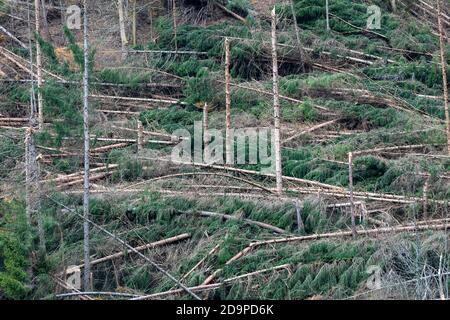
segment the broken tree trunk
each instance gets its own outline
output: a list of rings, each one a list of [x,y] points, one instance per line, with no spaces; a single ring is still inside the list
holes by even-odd
[[[43,81],[42,80],[42,50],[40,44],[38,40],[36,40],[36,55],[37,75],[38,89],[37,93],[38,99],[38,121],[39,129],[42,130],[44,125],[43,105],[42,88]],[[39,38],[40,35],[40,8],[41,0],[35,0],[35,11],[36,33]]]
[[[280,196],[282,193],[282,179],[281,148],[280,133],[281,119],[279,95],[278,80],[278,69],[277,46],[277,37],[276,33],[277,19],[276,12],[274,7],[272,11],[272,51],[273,73],[273,88],[274,110],[274,133],[275,155],[275,163],[276,185],[277,192]]]
[[[336,123],[339,119],[333,119],[335,120],[328,121],[312,127],[302,131],[284,140],[283,143],[285,143],[293,140],[307,133],[309,133],[321,128],[325,127],[332,124]]]
[[[234,151],[232,138],[231,133],[231,91],[230,87],[231,79],[230,71],[231,57],[229,39],[225,38],[224,46],[225,48],[225,84],[226,114],[225,118],[226,124],[225,122],[226,132],[226,140],[225,144],[226,164],[230,166],[234,164]]]
[[[352,234],[355,238],[357,234],[356,230],[355,219],[355,208],[353,190],[353,153],[349,151],[348,156],[349,177],[349,196],[350,202],[351,220],[351,224]]]
[[[330,31],[329,13],[329,0],[326,0],[326,27],[327,31]]]
[[[261,222],[248,219],[241,219],[241,218],[225,214],[203,211],[199,211],[200,216],[209,217],[216,217],[221,218],[227,220],[239,220],[251,225],[255,225],[272,231],[279,234],[283,234],[287,232],[286,231],[280,228]]]
[[[132,0],[132,36],[133,46],[136,46],[137,42],[137,33],[136,8],[136,0]]]
[[[302,209],[298,200],[299,199],[295,199],[293,202],[296,209],[296,213],[297,223],[298,232],[300,232],[303,228],[304,230],[304,224],[302,219],[301,214]]]
[[[142,122],[138,120],[137,123],[137,146],[138,152],[141,152],[143,149],[144,151],[144,128]]]
[[[390,0],[390,4],[391,6],[392,12],[396,13],[397,9],[397,7],[396,0]]]
[[[348,237],[353,235],[353,231],[340,231],[336,232],[308,235],[306,236],[290,237],[254,242],[249,245],[227,261],[224,266],[227,266],[246,255],[254,249],[266,245],[272,245],[282,243],[309,241],[324,239]],[[449,227],[447,223],[440,223],[436,224],[414,225],[403,225],[392,227],[387,227],[365,230],[359,230],[358,235],[375,236],[381,234],[388,233],[411,232],[415,232],[431,230],[445,230]],[[204,281],[201,285],[207,285],[210,283],[221,273],[222,269],[218,269]]]
[[[138,251],[138,252],[153,248],[162,246],[185,240],[191,237],[191,235],[187,233],[169,238],[151,243],[134,248],[135,250],[134,252]],[[98,264],[115,259],[125,256],[128,252],[122,251],[114,254],[110,255],[97,259],[91,261],[91,266]],[[78,267],[83,269],[84,265],[80,265]]]
[[[449,99],[448,92],[447,80],[446,67],[445,48],[444,37],[444,33],[442,21],[441,16],[441,7],[440,0],[437,0],[437,9],[438,23],[440,43],[440,56],[441,62],[442,78],[442,82],[444,94],[444,101],[445,117],[447,133],[447,142],[448,154],[450,157],[450,119],[449,108],[448,97]]]
[[[289,0],[292,13],[293,19],[294,28],[296,35],[297,44],[299,52],[299,54],[301,62],[301,70],[304,74],[305,70],[305,55],[301,41],[300,37],[300,33],[295,12],[294,4],[293,0]]]
[[[208,147],[210,138],[208,133],[209,125],[208,108],[208,104],[206,103],[204,104],[203,113],[203,136],[204,150],[204,154],[207,155],[209,154]]]
[[[123,0],[118,0],[117,5],[118,3],[119,22],[122,50],[122,59],[125,59],[127,55],[127,51],[128,41],[126,33],[125,18],[124,11],[124,7]]]
[[[247,23],[246,19],[232,11],[227,8],[218,2],[217,1],[213,1],[213,4],[236,19],[246,24]]]
[[[177,25],[176,8],[176,1],[174,0],[172,0],[172,10],[173,28],[173,32],[175,51],[178,51],[177,34]]]
[[[427,218],[428,216],[428,193],[429,183],[429,179],[428,177],[425,181],[423,188],[423,214],[424,218]]]
[[[26,49],[28,49],[26,45],[21,41],[17,38],[15,36],[2,26],[0,24],[0,30],[17,43],[23,48]]]
[[[199,286],[188,288],[194,292],[210,290],[218,289],[235,281],[239,280],[271,271],[286,270],[290,270],[290,265],[288,264],[278,266],[264,269],[256,271],[242,275],[227,279],[219,283],[212,284],[208,285],[203,284]],[[145,296],[134,298],[131,300],[142,300],[155,299],[159,299],[164,296],[178,294],[183,293],[183,290],[179,289],[174,289],[176,290],[171,290],[164,292],[157,293]]]
[[[83,184],[84,182],[83,191],[83,215],[84,219],[83,224],[83,231],[84,239],[83,243],[84,259],[84,278],[83,276],[84,291],[89,291],[91,282],[90,281],[90,244],[89,237],[90,239],[89,231],[89,203],[90,181],[89,177],[90,163],[90,146],[89,123],[89,103],[88,99],[89,95],[89,54],[88,31],[88,19],[87,0],[84,0],[84,12],[83,35],[83,39],[84,45],[83,49],[84,59],[83,86],[83,121],[84,143],[84,175]]]

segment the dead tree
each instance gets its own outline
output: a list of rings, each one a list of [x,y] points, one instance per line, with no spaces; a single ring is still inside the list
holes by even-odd
[[[349,194],[350,202],[351,220],[351,224],[352,234],[355,238],[357,234],[356,230],[355,215],[355,208],[353,190],[353,153],[349,151],[348,156],[349,177]]]
[[[204,150],[204,154],[206,155],[210,154],[208,152],[209,139],[210,140],[208,132],[209,126],[208,104],[206,103],[204,104],[203,115],[203,132]]]
[[[137,142],[138,152],[142,151],[144,148],[145,141],[144,140],[144,128],[142,122],[139,120],[138,119],[137,126]]]
[[[51,35],[49,29],[47,13],[47,10],[45,0],[41,0],[41,8],[43,24],[43,31],[44,39],[47,41],[51,41]]]
[[[305,70],[305,55],[301,41],[300,36],[300,32],[297,21],[295,13],[295,10],[293,0],[290,0],[290,5],[292,13],[293,19],[294,28],[296,35],[297,45],[298,47],[301,64],[301,70],[304,74]]]
[[[84,175],[83,210],[84,222],[83,220],[84,240],[84,290],[89,292],[90,286],[90,258],[89,229],[89,211],[90,189],[89,171],[90,163],[90,146],[89,123],[89,103],[88,99],[89,95],[89,86],[88,82],[89,78],[89,54],[88,31],[88,19],[87,0],[84,0],[84,19],[83,28],[84,30],[83,35],[84,49],[83,47],[84,61],[83,86],[83,118],[84,140]],[[123,1],[119,0],[121,6]]]
[[[120,33],[121,37],[122,53],[122,59],[125,59],[127,55],[127,51],[128,41],[126,31],[125,20],[124,9],[123,0],[118,0],[118,4],[119,22]]]
[[[441,16],[441,7],[440,0],[437,0],[437,9],[438,23],[440,43],[440,56],[441,60],[442,80],[444,99],[444,106],[446,122],[447,135],[447,139],[448,155],[450,155],[450,120],[449,107],[448,98],[449,100],[447,81],[446,68],[445,47],[446,43],[444,39],[444,33],[442,21]]]
[[[429,176],[425,181],[423,188],[423,214],[424,218],[427,218],[428,216],[428,198],[429,180]]]
[[[37,94],[38,98],[37,100],[38,104],[38,119],[39,129],[42,130],[44,125],[43,105],[42,88],[43,81],[42,78],[42,50],[39,42],[37,39],[36,44],[36,56],[37,76],[37,80],[38,90]],[[39,38],[40,35],[40,10],[41,0],[35,0],[35,15],[36,33]]]
[[[132,0],[132,37],[133,45],[136,46],[137,42],[137,23],[136,18],[137,20],[136,13],[136,0]]]
[[[231,77],[230,72],[231,58],[230,47],[228,38],[226,38],[224,43],[225,51],[225,83],[226,115],[225,120],[226,140],[225,144],[226,164],[229,165],[234,165],[233,143],[231,133]]]
[[[275,155],[275,162],[276,184],[276,189],[278,194],[281,195],[282,193],[282,179],[281,150],[280,131],[281,121],[279,93],[278,72],[277,38],[276,32],[277,20],[275,6],[272,12],[272,51],[273,73],[273,88],[274,110],[274,133]]]
[[[177,25],[176,8],[176,1],[174,0],[172,0],[172,15],[173,23],[174,41],[175,51],[178,51],[177,36]]]
[[[396,0],[390,0],[390,2],[391,8],[394,13],[397,11],[397,5]]]
[[[37,157],[36,145],[34,137],[34,129],[36,126],[36,116],[37,112],[36,108],[35,89],[34,81],[31,81],[30,94],[30,107],[29,126],[26,132],[25,143],[26,187],[26,216],[28,225],[32,226],[33,217],[37,215],[40,249],[45,252],[45,236],[41,216],[38,214],[40,209],[40,169]],[[32,78],[33,76],[33,53],[31,41],[32,35],[30,8],[30,3],[28,3],[27,13],[27,17],[29,36],[29,61]]]

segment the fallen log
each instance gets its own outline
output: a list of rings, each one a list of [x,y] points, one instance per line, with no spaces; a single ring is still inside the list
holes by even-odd
[[[239,280],[271,271],[276,271],[284,269],[290,271],[290,264],[286,264],[274,267],[260,270],[238,276],[226,279],[220,283],[209,285],[202,285],[194,287],[189,288],[191,291],[196,292],[217,289],[225,285],[228,285],[235,281]],[[179,289],[174,289],[176,290],[171,290],[167,291],[139,297],[130,300],[146,300],[151,299],[160,298],[164,296],[178,294],[183,293],[183,290]]]
[[[306,236],[290,237],[254,242],[239,252],[224,264],[228,265],[244,256],[254,249],[265,245],[303,241],[308,241],[325,239],[347,237],[352,237],[353,235],[352,231],[339,231],[339,232],[316,234]],[[446,224],[435,224],[431,225],[427,225],[403,226],[387,227],[365,230],[358,230],[356,234],[361,235],[371,236],[386,233],[392,233],[416,231],[441,230],[447,230],[449,226]],[[217,269],[211,276],[206,279],[202,285],[206,285],[214,280],[221,271],[221,269]]]
[[[216,1],[213,1],[213,4],[222,10],[236,19],[244,23],[245,24],[247,23],[246,19],[232,11],[227,8],[221,4]]]
[[[216,245],[213,249],[209,251],[205,257],[204,257],[192,268],[185,274],[180,278],[180,282],[184,280],[193,272],[200,266],[212,255],[216,252],[217,252],[220,247],[220,245]]]
[[[56,178],[46,179],[41,182],[46,183],[53,183],[66,182],[78,179],[80,179],[83,177],[84,171],[80,171],[75,173]],[[93,169],[90,169],[89,172],[90,174],[97,173],[107,170],[115,169],[118,168],[118,164],[112,164],[110,165],[104,166]]]
[[[125,142],[123,143],[119,143],[111,145],[100,147],[96,148],[91,150],[91,154],[93,155],[97,154],[101,154],[109,151],[114,149],[118,149],[126,147],[129,145],[129,142]]]
[[[177,236],[158,241],[144,245],[134,248],[138,252],[170,244],[184,240],[185,240],[191,237],[191,235],[187,233],[183,234],[181,234]],[[125,256],[127,253],[123,251],[110,255],[97,259],[93,260],[90,262],[91,266],[98,264],[115,259]],[[81,264],[78,266],[80,269],[84,267],[84,264]]]
[[[209,176],[216,176],[229,178],[243,182],[261,189],[270,193],[274,193],[275,192],[261,185],[246,179],[241,178],[231,175],[218,173],[198,172],[193,172],[191,173],[184,173],[168,175],[154,178],[125,187],[125,190],[129,189],[134,188],[141,185],[160,180],[168,179],[187,176],[194,176],[198,175]]]
[[[13,40],[23,48],[28,50],[28,47],[21,41],[11,33],[5,28],[4,27],[0,25],[0,31],[1,31]]]
[[[202,163],[190,162],[185,162],[173,161],[174,164],[183,165],[188,165],[207,168],[222,170],[234,172],[247,174],[251,174],[259,176],[275,178],[275,174],[263,173],[258,171],[252,170],[240,169],[232,167],[228,167],[217,165],[211,165]],[[283,180],[312,185],[327,189],[345,190],[344,188],[322,183],[315,181],[308,180],[287,176],[283,176]],[[154,159],[155,158],[151,158],[139,157],[143,160],[160,161],[170,161],[172,160],[158,158]]]
[[[241,218],[225,214],[204,211],[200,211],[199,214],[204,217],[216,217],[227,220],[243,221],[244,222],[251,225],[255,225],[265,229],[267,229],[279,234],[284,234],[287,232],[286,231],[280,228],[261,222],[248,219],[241,219]]]
[[[330,125],[335,123],[340,120],[338,119],[333,119],[335,120],[328,121],[312,127],[302,131],[288,138],[283,141],[283,144],[291,141],[301,136],[302,135],[312,132],[319,129]]]

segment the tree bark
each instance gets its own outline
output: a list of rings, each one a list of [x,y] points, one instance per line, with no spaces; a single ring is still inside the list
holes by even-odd
[[[208,105],[205,101],[203,112],[203,133],[204,153],[204,160],[207,160],[206,155],[209,155],[208,144],[209,146],[209,140],[210,138],[208,132],[209,128],[209,124]]]
[[[447,133],[447,140],[448,154],[450,157],[450,120],[449,107],[448,98],[449,100],[448,91],[446,68],[445,47],[446,43],[444,41],[444,33],[442,21],[441,16],[441,7],[440,0],[437,0],[437,5],[438,25],[439,29],[440,47],[441,68],[442,72],[442,81],[444,96],[444,103],[445,117]]]
[[[350,200],[351,220],[351,224],[352,236],[356,238],[357,232],[356,233],[355,214],[355,208],[353,190],[353,153],[349,151],[348,156],[349,177],[349,192]]]
[[[83,85],[83,117],[84,139],[84,172],[83,205],[83,213],[84,219],[83,223],[84,237],[84,290],[89,292],[90,286],[90,262],[89,223],[89,211],[90,189],[89,168],[90,170],[90,146],[89,123],[89,103],[88,99],[89,95],[89,86],[88,82],[89,78],[89,54],[88,31],[88,19],[87,0],[84,0],[84,31],[83,35],[84,47],[84,62]],[[122,4],[122,1],[118,1]]]
[[[47,14],[47,10],[45,2],[45,0],[41,0],[41,5],[43,24],[43,31],[44,39],[47,41],[51,41],[51,35],[49,29]]]
[[[174,41],[175,51],[178,51],[177,34],[177,25],[176,8],[176,1],[174,0],[172,0],[172,13],[173,23]]]
[[[282,195],[282,178],[281,149],[280,132],[281,120],[279,95],[278,72],[277,42],[276,28],[277,22],[276,11],[275,13],[275,6],[272,12],[272,49],[273,71],[273,88],[274,110],[274,127],[275,159],[276,188],[278,195]]]
[[[144,148],[144,128],[142,122],[138,120],[137,125],[137,133],[138,139],[137,137],[138,152],[141,152]]]
[[[300,32],[296,18],[294,5],[293,0],[290,0],[290,5],[292,13],[293,19],[294,28],[296,35],[297,45],[298,47],[301,64],[301,70],[304,74],[305,70],[305,55],[301,41],[300,36]]]
[[[118,0],[118,4],[119,22],[120,33],[121,37],[122,53],[122,59],[125,59],[127,55],[127,50],[128,42],[126,32],[125,19],[123,3],[123,0]]]
[[[132,35],[133,45],[136,46],[137,42],[137,29],[136,12],[136,0],[132,0]]]
[[[225,83],[226,115],[225,120],[226,118],[225,128],[226,126],[226,140],[225,144],[226,164],[231,166],[234,165],[234,151],[232,138],[231,133],[231,76],[230,72],[231,58],[229,39],[225,38],[224,46],[225,48]]]
[[[39,41],[36,41],[36,60],[37,70],[38,92],[37,91],[38,99],[38,119],[39,129],[42,130],[44,125],[43,104],[43,99],[41,90],[43,81],[42,80],[42,52],[41,47]],[[35,12],[36,32],[39,37],[40,35],[40,4],[41,4],[40,0],[35,0]]]

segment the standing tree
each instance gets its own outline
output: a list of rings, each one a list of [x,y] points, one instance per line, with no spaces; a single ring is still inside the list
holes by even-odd
[[[293,19],[294,28],[296,35],[297,44],[299,52],[301,64],[301,68],[302,72],[305,72],[305,56],[303,48],[300,37],[300,32],[297,21],[295,11],[294,4],[293,0],[290,0],[290,5],[292,13]]]
[[[88,19],[87,0],[84,0],[84,13],[83,34],[84,50],[83,48],[84,58],[83,89],[83,118],[84,140],[84,190],[83,204],[84,220],[83,224],[84,234],[84,290],[88,291],[90,287],[90,256],[89,233],[89,223],[87,219],[89,219],[90,182],[89,176],[90,158],[89,160],[90,152],[89,118],[89,103],[88,105],[89,87],[88,83],[89,77],[89,59],[88,26]]]
[[[277,38],[276,31],[277,21],[276,12],[274,6],[272,13],[272,49],[273,71],[273,88],[274,110],[274,127],[275,159],[276,186],[277,193],[280,195],[282,194],[282,175],[281,152],[280,130],[281,124],[281,120],[279,95],[278,72]]]
[[[230,166],[234,164],[234,156],[232,139],[231,132],[231,77],[230,73],[231,57],[229,39],[225,38],[224,46],[225,48],[225,86],[226,112],[225,121],[226,119],[225,128],[226,132],[225,140],[226,138],[225,145],[226,164]]]
[[[33,75],[31,79],[30,99],[29,128],[28,126],[25,137],[25,158],[26,192],[26,215],[28,223],[31,227],[33,219],[40,210],[40,169],[37,157],[36,142],[35,144],[34,134],[35,128],[37,124],[36,113],[35,85]],[[31,73],[33,74],[33,53],[31,40],[32,34],[30,8],[30,4],[28,1],[27,17],[29,36],[29,61]],[[45,236],[41,218],[39,214],[37,217],[40,248],[45,253]]]
[[[125,59],[127,54],[127,50],[128,42],[126,31],[125,20],[124,7],[123,0],[118,0],[118,4],[119,22],[120,34],[121,38],[122,54],[122,59]]]
[[[44,126],[43,103],[42,90],[41,92],[42,86],[42,50],[39,42],[37,39],[36,44],[36,57],[37,75],[38,93],[37,91],[38,101],[38,119],[39,129],[42,130]],[[35,0],[35,15],[36,33],[39,38],[40,35],[40,10],[41,0]]]
[[[175,0],[172,0],[172,9],[173,27],[173,31],[175,51],[179,50],[178,49],[177,36],[177,25],[176,8],[176,4]]]
[[[446,69],[445,46],[444,33],[442,21],[442,17],[440,0],[437,0],[437,9],[438,23],[440,42],[440,56],[441,60],[442,80],[444,99],[444,106],[446,122],[447,134],[447,139],[448,155],[450,155],[450,119],[449,108],[448,99],[449,101],[448,91],[447,78]]]
[[[396,0],[390,0],[390,2],[391,8],[394,13],[397,11],[397,5]]]
[[[328,32],[330,29],[329,14],[329,0],[326,0],[326,28]]]
[[[136,46],[137,42],[137,37],[136,33],[137,33],[136,8],[136,0],[132,0],[132,36],[133,46]]]
[[[349,177],[349,194],[350,202],[351,220],[351,224],[352,236],[355,237],[357,236],[356,226],[355,217],[354,192],[353,194],[353,153],[349,151],[348,155],[348,159]]]

